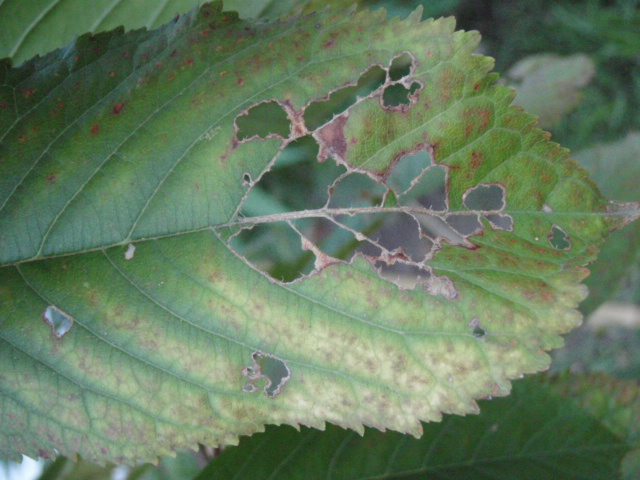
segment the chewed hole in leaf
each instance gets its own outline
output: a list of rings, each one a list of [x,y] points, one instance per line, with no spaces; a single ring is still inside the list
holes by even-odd
[[[484,328],[483,329],[481,325],[478,317],[473,317],[471,321],[470,320],[469,325],[472,329],[472,335],[477,338],[481,338],[485,336],[486,332]]]
[[[43,318],[47,324],[51,327],[52,333],[59,339],[63,337],[70,330],[73,325],[74,321],[72,317],[55,306],[51,305],[46,308],[43,314]]]
[[[394,57],[390,63],[389,72],[389,77],[391,81],[398,81],[410,74],[414,61],[413,57],[407,52],[403,52],[403,53]]]
[[[406,193],[413,187],[420,177],[431,165],[431,158],[425,150],[421,150],[414,154],[403,156],[392,169],[387,178],[386,183],[394,192],[398,197]]]
[[[379,226],[374,223],[371,218],[367,218],[365,223],[356,218],[351,217],[342,219],[346,221],[346,225],[328,218],[321,217],[319,218],[310,218],[295,220],[291,222],[294,228],[299,232],[305,232],[304,236],[305,240],[312,243],[316,248],[309,249],[308,243],[303,242],[303,249],[306,247],[308,251],[320,251],[333,258],[344,260],[349,260],[357,249],[361,239],[356,238],[353,232],[363,230],[375,231]],[[319,260],[315,257],[314,261]]]
[[[447,173],[444,167],[437,166],[429,168],[425,173],[418,181],[412,190],[406,197],[410,198],[415,195],[417,203],[427,209],[437,212],[443,212],[447,211],[449,207],[448,203],[447,186]]]
[[[394,84],[387,87],[384,90],[382,98],[383,105],[390,108],[397,107],[404,105],[410,105],[412,96],[421,88],[421,84],[417,82],[413,82],[408,88],[400,83]]]
[[[261,271],[266,273],[275,280],[288,283],[296,280],[302,276],[310,274],[314,267],[314,256],[312,252],[305,251],[302,247],[300,234],[285,222],[270,222],[243,229],[232,237],[229,241],[231,248]],[[310,231],[301,233],[310,235]]]
[[[274,101],[270,101],[254,105],[243,114],[239,115],[236,119],[237,133],[237,139],[240,141],[255,137],[264,138],[274,135],[284,138],[288,137],[290,132],[290,122],[285,111],[279,103]]]
[[[479,233],[483,228],[478,214],[474,214],[470,215],[465,213],[458,213],[454,214],[450,214],[446,216],[446,224],[463,236],[470,236]]]
[[[493,229],[511,230],[513,225],[511,217],[501,213],[506,205],[505,188],[499,184],[481,184],[467,189],[461,199],[467,210],[463,212],[449,212],[449,167],[435,163],[433,146],[423,141],[398,152],[389,151],[387,160],[378,160],[379,166],[351,160],[349,150],[358,151],[359,137],[350,133],[351,109],[376,107],[391,115],[385,104],[383,86],[390,92],[402,92],[403,99],[394,105],[413,101],[421,84],[410,79],[414,65],[413,56],[405,52],[392,58],[389,71],[376,63],[366,69],[355,82],[335,89],[326,96],[311,102],[300,111],[290,110],[288,104],[273,101],[253,106],[248,112],[259,112],[267,107],[285,105],[296,128],[283,142],[280,150],[258,179],[248,183],[249,191],[237,211],[241,219],[226,237],[231,248],[256,268],[279,282],[294,282],[318,273],[336,263],[353,261],[355,257],[365,258],[382,278],[404,288],[415,288],[419,285],[427,292],[450,299],[457,298],[456,287],[448,277],[435,275],[428,263],[444,243],[469,249],[480,248],[468,238],[483,233],[485,226],[481,218],[494,215],[488,219]]]
[[[401,204],[408,205],[419,205],[430,210],[442,212],[448,210],[447,187],[447,167],[432,164],[431,156],[424,148],[415,153],[403,156],[390,171],[387,177],[386,183]]]
[[[430,238],[439,239],[439,243],[445,241],[450,244],[471,248],[474,246],[465,237],[465,236],[453,228],[447,223],[446,219],[436,215],[414,214],[414,216],[420,224],[421,231],[421,235]]]
[[[353,173],[339,177],[329,190],[330,196],[329,207],[334,208],[347,208],[368,207],[381,205],[387,190],[384,186],[367,175],[359,173]]]
[[[463,203],[469,210],[476,211],[502,211],[505,207],[506,203],[505,196],[505,190],[503,186],[498,184],[480,184],[467,190],[463,196]]]
[[[262,175],[259,182],[250,191],[243,207],[242,214],[246,216],[254,216],[267,214],[264,206],[271,205],[270,214],[321,208],[329,201],[329,190],[337,178],[345,173],[345,168],[338,165],[334,162],[317,162],[318,146],[311,136],[305,136],[289,144],[284,150],[270,170]]]
[[[571,242],[569,236],[562,228],[555,224],[553,224],[550,229],[548,240],[550,244],[554,249],[561,250],[571,250]]]
[[[370,248],[389,252],[380,256],[388,259],[387,263],[404,262],[418,263],[423,261],[430,255],[434,247],[434,240],[428,236],[421,234],[420,225],[414,216],[404,213],[386,213],[366,216],[380,222],[380,228],[366,236],[372,241],[366,242],[360,252],[372,257],[378,256]]]
[[[261,351],[254,351],[251,356],[253,364],[244,368],[241,374],[250,380],[250,382],[242,386],[242,390],[247,393],[257,392],[261,388],[256,384],[259,382],[266,383],[262,389],[265,395],[270,398],[274,398],[281,393],[283,388],[291,377],[291,370],[284,360]]]
[[[374,65],[362,73],[355,85],[347,86],[336,90],[331,93],[327,99],[323,99],[312,102],[306,107],[303,117],[306,125],[309,130],[315,130],[322,125],[332,120],[333,117],[341,114],[354,104],[355,104],[358,98],[364,98],[379,88],[384,84],[386,77],[386,71],[378,65]]]
[[[432,274],[430,270],[407,264],[398,262],[389,264],[384,261],[373,261],[372,263],[378,272],[380,277],[394,284],[403,289],[413,289],[419,284],[429,283],[432,278]]]
[[[513,231],[513,219],[510,215],[506,214],[489,214],[484,216],[490,223],[493,229],[498,230],[502,230],[510,232]]]

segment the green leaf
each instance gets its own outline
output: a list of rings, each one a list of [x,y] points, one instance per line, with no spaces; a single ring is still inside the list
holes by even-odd
[[[553,54],[539,54],[527,57],[516,63],[507,74],[517,92],[515,103],[531,113],[538,115],[541,128],[550,128],[564,116],[576,108],[581,100],[581,88],[590,82],[595,73],[595,63],[587,56],[582,54],[569,56],[564,58]]]
[[[564,396],[572,399],[589,413],[592,417],[596,418],[633,448],[625,456],[622,462],[622,470],[624,478],[630,480],[638,478],[640,471],[640,393],[637,380],[621,380],[606,374],[591,373],[583,375],[575,375],[563,374],[550,378],[554,389]]]
[[[11,57],[16,65],[36,55],[42,55],[53,49],[62,47],[70,42],[81,32],[99,33],[123,26],[126,30],[142,28],[156,28],[199,4],[198,0],[165,0],[161,2],[153,0],[118,1],[108,0],[93,0],[89,2],[82,0],[29,0],[28,4],[20,0],[5,0],[0,5],[0,58]],[[327,1],[304,0],[226,0],[225,10],[238,12],[241,18],[267,18],[274,19],[298,13],[307,13],[322,10],[327,7]],[[423,0],[413,0],[407,4],[397,5],[393,2],[366,2],[378,7],[380,3],[392,13],[406,15],[422,3],[426,3],[427,13],[431,16],[440,15],[454,6],[459,0],[443,0],[427,2]],[[337,4],[347,8],[354,4],[354,0],[330,2],[335,9]]]
[[[610,239],[603,245],[597,261],[589,267],[591,274],[585,281],[590,291],[590,295],[581,306],[582,313],[589,314],[603,302],[617,297],[624,301],[640,303],[640,223],[635,223],[618,231],[612,232]],[[638,181],[640,174],[640,132],[632,131],[620,140],[606,144],[599,144],[576,153],[574,157],[593,177],[604,194],[614,196],[619,200],[631,202],[640,200]]]
[[[586,292],[580,282],[607,232],[638,217],[639,205],[609,203],[565,152],[534,126],[534,118],[509,105],[514,94],[488,74],[493,61],[474,53],[480,37],[475,33],[454,32],[454,19],[420,21],[420,10],[404,21],[386,19],[384,12],[326,12],[276,23],[244,22],[214,2],[157,30],[83,35],[66,48],[16,67],[0,63],[0,318],[1,454],[12,457],[77,453],[92,462],[148,460],[194,444],[225,445],[274,423],[323,427],[326,421],[362,432],[365,425],[421,435],[423,421],[440,420],[442,413],[477,413],[476,399],[509,393],[510,380],[548,367],[547,351],[562,344],[561,336],[581,321],[576,307]],[[301,209],[259,216],[247,216],[254,193],[266,188],[292,148],[300,141],[315,143],[317,155],[303,165],[329,181],[324,199],[300,195]],[[284,282],[255,257],[239,253],[260,230],[285,230],[315,262],[288,270],[296,280]],[[253,130],[257,114],[269,117],[273,131]],[[353,184],[368,185],[369,195],[349,196]],[[334,248],[336,235],[345,237],[349,249]],[[422,196],[422,186],[441,186],[433,195]],[[330,229],[330,251],[321,233]]]
[[[312,480],[317,479],[379,479],[410,480],[423,478],[457,480],[512,478],[522,480],[560,478],[564,480],[617,479],[621,461],[628,448],[594,417],[558,394],[555,388],[537,381],[516,382],[512,396],[481,402],[481,415],[474,417],[445,417],[442,422],[424,425],[424,435],[418,439],[396,433],[366,429],[364,437],[331,425],[323,432],[303,427],[298,432],[289,427],[268,427],[266,432],[242,439],[238,447],[230,447],[210,463],[197,478],[272,479],[279,478]]]
[[[160,2],[153,0],[120,1],[106,0],[93,0],[89,2],[82,0],[30,0],[26,2],[19,0],[6,0],[0,3],[0,58],[11,57],[16,65],[36,55],[42,55],[54,48],[60,48],[72,41],[80,33],[89,31],[96,33],[123,26],[127,29],[146,27],[155,28],[167,22],[177,14],[182,13],[196,6],[198,2],[194,0],[167,0]]]

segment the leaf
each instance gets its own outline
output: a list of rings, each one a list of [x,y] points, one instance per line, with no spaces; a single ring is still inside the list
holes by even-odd
[[[640,473],[640,393],[637,380],[621,380],[606,374],[591,373],[583,375],[575,375],[563,374],[551,378],[555,389],[564,396],[571,398],[602,423],[630,446],[634,447],[625,456],[622,462],[622,471],[625,479],[636,479]]]
[[[11,57],[16,65],[36,55],[42,55],[54,48],[62,47],[70,42],[81,32],[89,31],[96,33],[116,28],[122,25],[127,29],[144,27],[155,28],[167,22],[177,14],[182,13],[196,6],[197,2],[193,0],[167,0],[160,2],[153,0],[120,1],[104,0],[96,0],[89,2],[82,0],[31,0],[27,3],[20,0],[6,0],[0,3],[0,58]]]
[[[19,0],[5,0],[0,5],[0,58],[11,57],[16,65],[36,55],[42,55],[54,48],[60,48],[72,41],[81,32],[89,31],[95,34],[122,26],[127,30],[144,27],[157,28],[177,15],[182,14],[200,3],[195,0],[167,0],[160,2],[153,0],[118,1],[106,0],[96,0],[89,2],[82,0],[58,0],[54,2],[46,0],[30,0],[28,5]],[[274,19],[300,12],[308,13],[326,8],[327,2],[287,0],[229,0],[225,2],[225,10],[238,12],[241,18],[269,18]],[[439,0],[439,2],[427,2],[428,12],[431,16],[441,15],[444,10],[449,9],[455,4],[457,0]],[[407,15],[422,2],[413,0],[410,5],[394,5],[392,1],[387,7]],[[341,1],[344,7],[352,6],[353,0]]]
[[[552,54],[539,54],[527,57],[519,61],[509,70],[508,75],[517,91],[515,103],[531,113],[538,115],[541,127],[549,128],[578,106],[581,98],[581,93],[580,89],[590,82],[595,73],[595,64],[588,56],[581,54],[564,57]]]
[[[461,0],[407,0],[400,2],[393,0],[263,0],[247,1],[243,0],[231,0],[225,3],[225,8],[238,11],[241,18],[266,18],[271,19],[288,17],[299,14],[307,14],[324,10],[329,5],[332,9],[345,8],[355,5],[359,8],[365,8],[371,10],[376,10],[383,7],[387,12],[388,18],[397,16],[406,17],[420,5],[423,9],[423,16],[433,17],[442,16],[448,14],[459,4]]]
[[[443,413],[476,413],[476,398],[508,394],[511,379],[548,367],[547,351],[562,344],[561,336],[581,321],[576,306],[586,293],[580,282],[606,233],[638,217],[638,205],[609,203],[581,169],[518,108],[508,106],[514,94],[488,74],[492,60],[473,54],[480,38],[476,33],[454,32],[454,19],[420,21],[420,10],[404,21],[385,19],[384,12],[326,12],[276,23],[243,22],[214,2],[155,31],[114,32],[82,36],[66,48],[13,68],[5,61],[0,67],[0,265],[0,373],[2,420],[0,450],[4,456],[80,454],[91,462],[153,460],[178,448],[232,443],[273,423],[323,427],[326,421],[362,432],[365,425],[421,435],[423,421],[438,421]],[[301,139],[316,144],[317,157],[303,165],[330,177],[325,201],[302,196],[300,202],[321,202],[304,209],[248,218],[246,207]],[[287,283],[271,276],[258,257],[244,258],[238,251],[254,230],[279,228],[298,239],[300,251],[314,256],[310,271],[291,269],[296,279]],[[331,252],[315,227],[330,227],[350,248]],[[422,186],[441,185],[433,195],[421,196]],[[352,197],[352,184],[369,186]],[[407,237],[388,236],[394,229]]]
[[[617,296],[628,302],[633,301],[640,304],[640,224],[635,223],[625,228],[612,233],[611,237],[603,246],[597,261],[589,267],[591,275],[585,280],[591,294],[580,307],[584,314],[589,314],[600,304]],[[606,144],[598,144],[576,153],[574,157],[592,176],[605,195],[615,195],[618,199],[630,202],[640,200],[638,181],[640,177],[640,132],[632,131],[620,140]]]
[[[302,427],[300,433],[289,427],[267,427],[266,432],[242,439],[238,447],[230,447],[206,467],[197,478],[270,479],[384,479],[405,480],[422,478],[455,480],[516,478],[520,480],[536,480],[552,478],[591,480],[617,478],[622,458],[628,448],[593,416],[560,396],[555,389],[538,381],[527,380],[515,383],[512,396],[481,402],[482,414],[476,417],[445,417],[441,423],[424,424],[424,436],[418,439],[396,433],[367,429],[363,437],[331,425],[324,432]]]

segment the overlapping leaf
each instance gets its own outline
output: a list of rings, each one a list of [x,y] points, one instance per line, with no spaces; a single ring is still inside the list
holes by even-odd
[[[606,480],[618,477],[621,460],[630,447],[598,421],[605,415],[591,414],[573,404],[553,387],[532,379],[517,382],[510,397],[481,402],[482,415],[474,418],[446,417],[441,424],[426,424],[423,438],[417,439],[395,433],[383,433],[369,429],[363,436],[331,426],[323,433],[304,428],[298,432],[288,427],[268,427],[266,432],[242,440],[239,446],[227,449],[200,473],[197,479],[219,478],[248,479],[350,479],[411,480],[420,478],[458,480],[516,478],[522,480],[535,480],[543,478],[560,478],[568,480]]]
[[[614,232],[604,245],[597,261],[590,267],[591,273],[586,282],[590,290],[590,296],[581,306],[581,310],[585,315],[594,310],[603,302],[610,299],[616,295],[625,301],[640,302],[640,227],[637,222],[627,228]],[[592,176],[605,195],[615,195],[618,200],[633,202],[640,198],[637,179],[640,174],[640,133],[632,131],[625,137],[615,142],[607,144],[597,144],[590,148],[576,153],[575,158]]]
[[[74,39],[80,31],[96,33],[123,26],[127,29],[144,27],[155,28],[165,23],[177,14],[187,11],[198,3],[191,0],[170,0],[159,2],[152,0],[139,0],[135,2],[126,2],[107,0],[97,0],[89,2],[81,0],[31,0],[27,2],[16,0],[5,0],[0,5],[0,58],[12,57],[17,65],[36,55],[42,55],[55,48],[62,47]]]
[[[149,459],[195,443],[232,443],[272,422],[323,427],[326,421],[361,431],[364,424],[420,435],[422,421],[440,420],[442,413],[477,413],[476,398],[509,393],[510,379],[547,367],[547,350],[561,344],[560,336],[580,321],[575,308],[586,292],[579,282],[607,232],[637,217],[637,205],[609,203],[574,163],[534,125],[534,119],[509,105],[513,92],[494,83],[490,60],[473,54],[478,35],[454,31],[453,19],[420,22],[420,11],[404,21],[385,19],[384,12],[326,12],[278,23],[243,23],[216,2],[156,30],[83,36],[67,48],[14,69],[6,62],[0,65],[0,366],[2,425],[0,449],[5,456],[80,453],[91,461]],[[288,147],[304,137],[317,143],[319,164],[337,169],[324,203],[306,210],[246,218],[246,206]],[[279,223],[297,235],[302,249],[314,253],[314,268],[290,284],[268,276],[259,262],[238,256],[233,241],[252,229]],[[331,222],[339,232],[365,245],[350,256],[336,256],[304,231],[306,220]],[[425,243],[421,257],[370,229],[369,216],[409,220],[412,240]],[[340,96],[371,71],[380,73],[380,82],[312,125],[311,107]],[[242,135],[243,119],[264,105],[282,109],[289,129]],[[382,192],[361,203],[331,204],[348,178]],[[435,170],[444,182],[438,201],[427,203],[414,190]],[[392,266],[403,265],[417,278],[406,291]],[[398,169],[416,160],[418,173],[404,184]]]

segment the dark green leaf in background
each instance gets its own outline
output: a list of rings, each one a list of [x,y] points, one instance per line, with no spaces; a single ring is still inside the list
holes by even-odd
[[[267,427],[266,432],[242,439],[238,447],[230,447],[204,470],[197,479],[221,478],[239,480],[247,479],[330,480],[418,480],[497,480],[508,479],[529,480],[550,479],[575,480],[611,480],[618,477],[620,461],[629,447],[598,421],[602,416],[615,415],[606,405],[601,407],[607,412],[592,416],[569,400],[561,389],[534,379],[514,383],[514,390],[509,397],[480,402],[481,415],[474,417],[446,416],[441,423],[426,424],[424,435],[418,439],[392,432],[381,432],[368,428],[362,436],[328,424],[325,433],[304,427],[298,432],[289,427]]]

